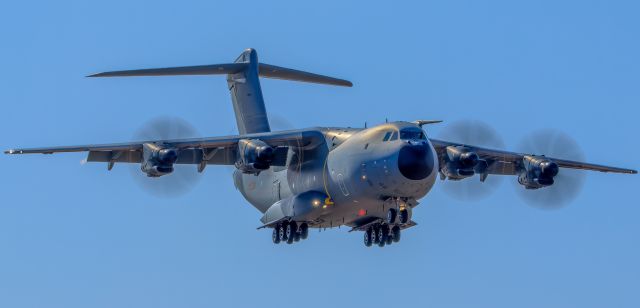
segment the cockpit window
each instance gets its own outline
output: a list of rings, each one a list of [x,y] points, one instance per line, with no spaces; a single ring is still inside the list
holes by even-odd
[[[423,131],[419,129],[413,128],[409,129],[404,129],[400,131],[400,139],[405,140],[426,139],[426,136],[425,136]]]
[[[398,138],[398,132],[396,131],[394,131],[390,139],[390,141],[397,140]]]
[[[383,140],[384,141],[388,141],[392,133],[393,132],[387,132],[384,137]]]

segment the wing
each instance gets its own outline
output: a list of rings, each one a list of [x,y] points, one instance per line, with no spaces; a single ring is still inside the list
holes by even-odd
[[[523,169],[523,161],[526,156],[536,156],[531,154],[520,153],[491,149],[439,140],[435,139],[430,139],[438,155],[441,164],[447,155],[446,148],[450,146],[464,147],[476,153],[482,159],[488,162],[488,166],[485,173],[489,174],[510,175],[518,175]],[[565,168],[606,172],[633,174],[637,174],[636,170],[614,167],[549,157],[544,157],[554,162],[561,168]]]
[[[49,154],[65,152],[89,152],[87,162],[109,162],[111,167],[113,163],[142,163],[142,154],[143,144],[148,143],[166,145],[180,150],[176,164],[196,164],[233,165],[237,159],[238,141],[242,139],[258,139],[273,147],[277,147],[276,158],[273,165],[278,166],[284,165],[288,148],[304,148],[316,146],[324,141],[324,135],[319,128],[241,135],[201,138],[169,140],[153,140],[124,143],[102,144],[38,148],[11,149],[5,151],[5,154]]]

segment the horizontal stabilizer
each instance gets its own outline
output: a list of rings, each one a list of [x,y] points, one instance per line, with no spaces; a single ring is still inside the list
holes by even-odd
[[[259,65],[259,76],[270,78],[288,80],[332,85],[350,87],[354,86],[350,81],[302,71],[261,63]]]
[[[104,72],[90,75],[86,77],[122,77],[145,76],[162,76],[185,75],[202,75],[225,74],[234,74],[242,71],[247,67],[248,63],[232,63],[230,64],[204,65],[198,66],[173,67],[169,68],[145,69]]]
[[[220,64],[195,66],[175,67],[151,69],[128,70],[104,72],[90,75],[86,77],[122,77],[145,76],[162,76],[185,75],[205,75],[228,74],[234,74],[244,71],[247,67],[249,63],[231,63],[229,64]],[[322,84],[350,87],[354,85],[350,81],[312,73],[261,63],[259,63],[258,70],[259,76],[269,78],[297,81]]]

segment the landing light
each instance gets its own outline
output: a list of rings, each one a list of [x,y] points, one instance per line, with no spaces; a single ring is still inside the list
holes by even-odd
[[[320,201],[316,199],[312,201],[313,206],[316,207],[320,205]]]

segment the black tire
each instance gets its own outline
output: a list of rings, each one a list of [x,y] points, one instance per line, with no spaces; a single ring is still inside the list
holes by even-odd
[[[389,237],[390,233],[390,229],[389,225],[385,225],[387,224],[383,225],[382,224],[381,228],[383,232],[383,235],[385,239]]]
[[[277,226],[273,228],[272,236],[272,240],[274,244],[279,244],[280,242],[279,229]]]
[[[294,235],[294,242],[299,242],[301,238],[299,231],[298,233],[297,231]]]
[[[279,241],[286,241],[286,232],[285,234],[286,228],[286,224],[282,224],[278,226],[279,237]]]
[[[371,228],[368,228],[364,233],[364,243],[366,247],[368,247],[372,246],[373,243],[372,238],[372,232]]]
[[[405,209],[406,210],[401,210],[398,214],[399,222],[402,224],[404,224],[408,222],[409,218],[409,214],[407,210]]]
[[[308,224],[306,223],[302,223],[300,226],[300,236],[303,240],[308,238]]]
[[[387,212],[386,222],[389,224],[394,224],[397,216],[397,210],[393,208],[390,208]]]
[[[287,244],[290,244],[294,242],[296,230],[293,228],[297,227],[295,225],[295,223],[290,223],[286,225],[285,233],[286,237],[286,240]]]
[[[383,227],[379,228],[378,227],[377,237],[379,241],[378,244],[381,247],[385,246],[386,240],[387,238]]]
[[[297,233],[299,231],[298,224],[294,221],[290,221],[289,224],[292,225],[292,230],[295,232],[293,233]]]
[[[393,240],[391,236],[387,236],[386,241],[386,245],[391,245],[393,242]]]
[[[401,230],[399,226],[394,226],[391,231],[392,231],[392,235],[394,243],[395,242],[399,242],[401,238]]]
[[[386,239],[384,239],[380,241],[376,244],[380,247],[384,247],[386,244]]]
[[[379,231],[378,227],[373,227],[371,228],[372,232],[371,236],[372,240],[372,243],[378,244],[380,238],[378,237],[379,233]]]

